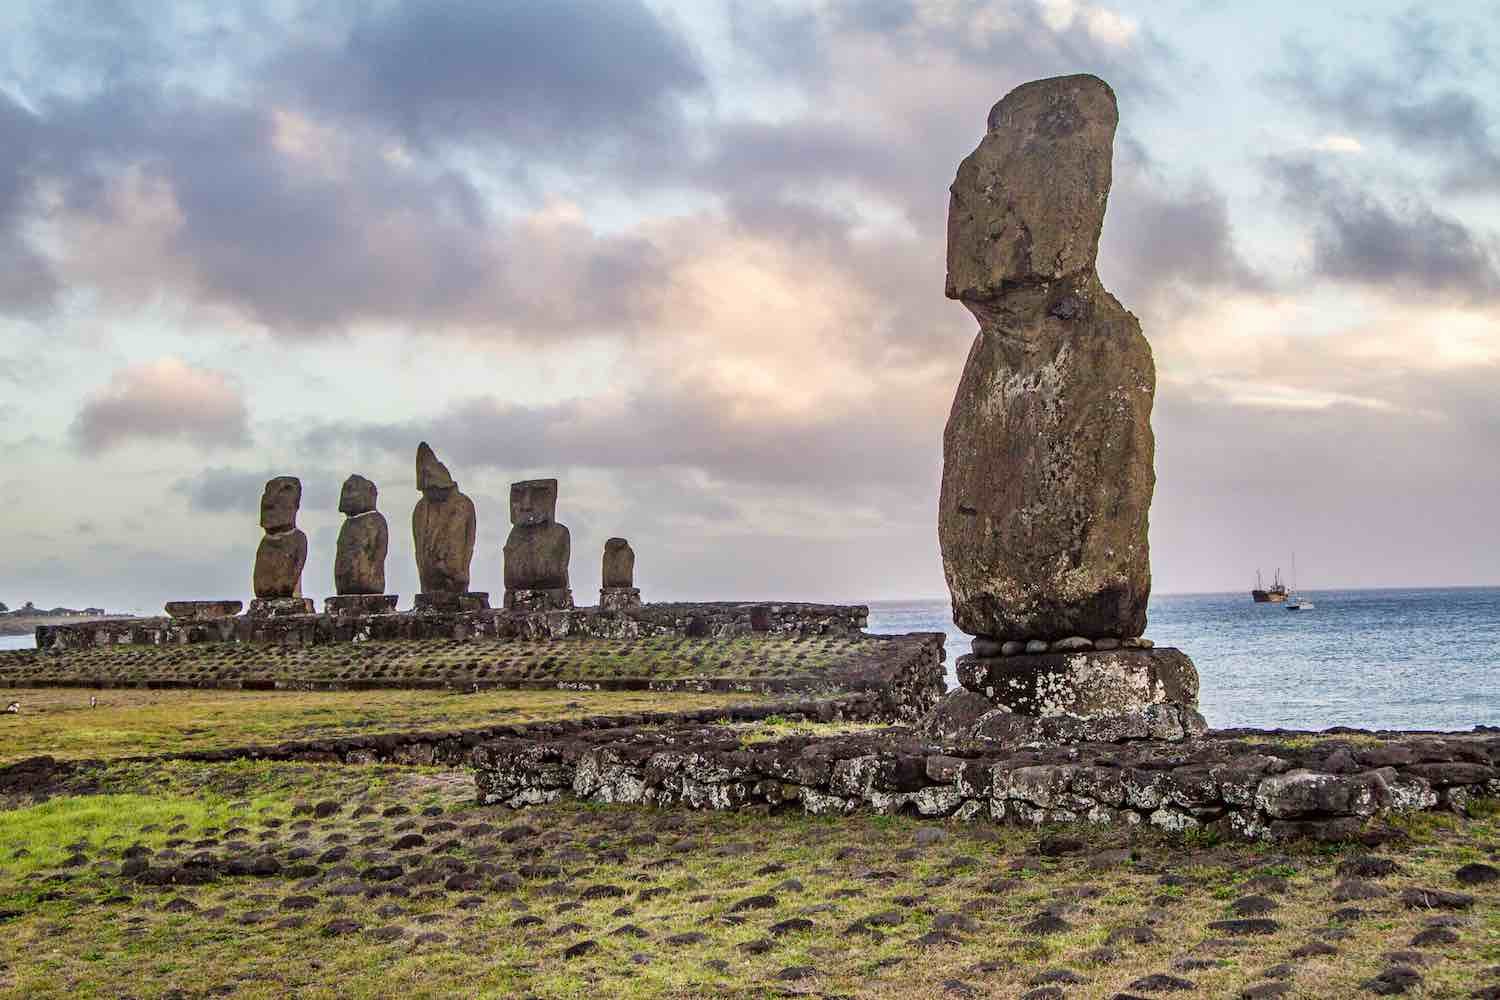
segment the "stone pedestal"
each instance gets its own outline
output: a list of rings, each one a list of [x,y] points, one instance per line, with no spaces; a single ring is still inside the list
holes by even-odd
[[[167,615],[174,619],[183,620],[204,620],[231,617],[239,614],[244,608],[243,602],[238,600],[196,600],[192,601],[168,601],[164,606]]]
[[[573,608],[574,604],[571,590],[559,588],[538,590],[525,589],[507,590],[504,599],[504,609],[512,611],[527,612],[565,610]]]
[[[325,614],[341,616],[392,613],[396,611],[399,595],[375,595],[360,594],[332,596],[325,599]]]
[[[466,592],[460,593],[442,592],[418,593],[415,598],[414,607],[415,611],[460,612],[488,610],[490,606],[488,592]]]
[[[285,598],[260,598],[250,601],[248,616],[254,618],[273,618],[316,614],[314,602],[311,598],[289,597]]]
[[[600,590],[599,607],[603,610],[622,610],[642,607],[642,602],[639,589],[632,587],[605,587]]]
[[[1142,739],[1179,740],[1205,733],[1207,726],[1197,709],[1199,678],[1190,658],[1175,648],[1124,648],[1106,651],[1053,652],[990,657],[969,654],[959,658],[956,665],[962,690],[949,694],[927,722],[927,731],[935,737],[985,740],[1006,743],[1110,741]]]

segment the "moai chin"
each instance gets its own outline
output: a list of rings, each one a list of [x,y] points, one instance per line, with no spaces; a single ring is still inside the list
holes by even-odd
[[[421,589],[416,601],[417,610],[476,610],[488,607],[488,594],[469,592],[471,562],[476,538],[477,520],[474,506],[427,443],[421,441],[416,452],[416,485],[422,496],[412,514],[413,539]]]
[[[1138,321],[1104,287],[1095,267],[1112,175],[1112,148],[1119,115],[1114,91],[1098,77],[1079,75],[1035,81],[1014,89],[992,108],[983,140],[961,164],[949,192],[946,295],[967,307],[979,324],[945,428],[938,531],[955,624],[975,637],[972,654],[958,658],[957,673],[970,706],[992,706],[977,736],[995,739],[1182,739],[1202,732],[1206,724],[1197,712],[1198,676],[1190,660],[1178,650],[1155,650],[1142,636],[1151,581],[1147,529],[1154,482],[1151,411],[1156,385],[1153,357]]]
[[[302,493],[301,480],[290,476],[278,476],[266,482],[260,505],[260,525],[265,533],[258,547],[253,572],[253,588],[256,599],[250,604],[250,615],[260,617],[312,613],[312,601],[302,598],[301,577],[306,560],[308,544],[306,536],[295,524]]]
[[[570,535],[567,527],[555,521],[558,486],[557,479],[541,479],[513,483],[510,492],[510,519],[513,526],[504,546],[505,609],[521,611],[557,610],[574,607],[569,585]]]
[[[641,606],[640,592],[633,583],[635,555],[627,539],[617,537],[606,540],[603,554],[600,598],[599,607],[605,610],[623,610]]]
[[[389,542],[388,525],[383,515],[376,509],[378,492],[376,484],[356,473],[347,478],[341,490],[339,509],[346,517],[338,535],[334,568],[336,596],[325,599],[325,611],[330,614],[386,613],[395,610],[396,595],[385,595],[385,563]]]

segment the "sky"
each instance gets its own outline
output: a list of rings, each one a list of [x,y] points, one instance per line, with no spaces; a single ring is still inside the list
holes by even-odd
[[[339,484],[354,471],[375,480],[392,534],[387,589],[410,598],[417,588],[409,529],[417,442],[428,440],[479,509],[473,587],[499,595],[509,482],[550,475],[562,481],[558,517],[573,533],[572,585],[579,603],[593,603],[605,538],[630,537],[645,599],[882,600],[946,595],[935,531],[943,427],[976,323],[943,293],[947,188],[998,98],[1027,79],[1090,71],[1114,86],[1121,116],[1099,266],[1105,285],[1140,318],[1158,366],[1153,572],[1157,592],[1235,591],[1297,557],[1302,588],[1500,584],[1500,56],[1500,2],[1361,4],[926,0],[622,0],[182,3],[63,0],[0,5],[0,600],[154,612],[167,599],[248,597],[261,485],[274,474],[301,477],[309,597],[331,594]]]

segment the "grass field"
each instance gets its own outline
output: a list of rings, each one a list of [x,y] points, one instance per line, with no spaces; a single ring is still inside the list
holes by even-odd
[[[1465,863],[1493,861],[1500,846],[1494,807],[1483,802],[1474,822],[1425,815],[1409,823],[1410,842],[1382,853],[1398,870],[1365,860],[1353,884],[1336,872],[1364,852],[1178,841],[1149,831],[1063,831],[1077,841],[1017,829],[927,824],[896,817],[812,818],[797,814],[712,814],[565,803],[518,812],[474,805],[469,774],[424,768],[249,763],[110,766],[46,802],[0,812],[0,990],[17,997],[768,997],[772,996],[1108,998],[1122,992],[1148,997],[1191,983],[1180,996],[1234,997],[1251,984],[1286,985],[1285,997],[1363,997],[1361,984],[1391,967],[1391,952],[1421,980],[1409,997],[1465,997],[1500,974],[1500,885],[1461,886],[1453,873]],[[1411,909],[1400,890],[1429,886],[1473,895],[1464,910]],[[121,873],[126,863],[147,870],[146,881]],[[1214,925],[1225,919],[1267,920],[1267,925]]]
[[[281,647],[272,644],[215,642],[180,646],[118,645],[57,652],[26,650],[0,652],[0,683],[18,685],[54,678],[99,678],[114,682],[172,681],[194,684],[250,680],[363,682],[544,680],[579,681],[637,678],[668,679],[703,677],[773,678],[821,675],[890,648],[886,641],[863,636],[793,638],[758,636],[723,640],[668,637],[633,639],[498,640],[494,638],[402,640]]]
[[[389,690],[341,692],[111,689],[97,692],[75,688],[43,688],[0,691],[0,699],[20,701],[20,715],[0,714],[0,763],[42,754],[65,758],[103,758],[211,749],[337,736],[513,724],[645,711],[684,711],[769,700],[763,696],[728,694],[493,690],[476,693]],[[90,696],[98,697],[98,707],[90,707]]]

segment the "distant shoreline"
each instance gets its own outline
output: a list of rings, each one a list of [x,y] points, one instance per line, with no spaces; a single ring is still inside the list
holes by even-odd
[[[20,616],[13,612],[0,614],[0,636],[9,636],[32,635],[38,625],[71,624],[82,624],[100,621],[128,620],[137,616],[126,614],[86,615],[34,615]]]

